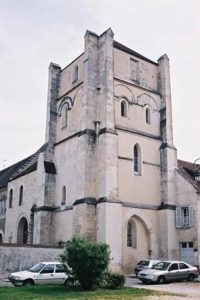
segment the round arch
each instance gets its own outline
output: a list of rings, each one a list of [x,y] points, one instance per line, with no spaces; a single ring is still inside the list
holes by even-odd
[[[135,98],[133,92],[130,88],[123,84],[117,84],[114,86],[114,90],[115,96],[121,98],[121,97],[125,97],[129,99],[133,99]],[[123,95],[125,96],[122,96]]]
[[[65,97],[61,102],[58,108],[58,115],[60,118],[62,111],[63,107],[66,106],[67,106],[67,109],[70,110],[72,108],[73,104],[72,98],[70,97]]]
[[[128,115],[128,102],[126,98],[124,97],[123,96],[120,100],[120,114],[122,117],[126,117],[127,119]]]
[[[82,91],[83,93],[83,87],[81,84],[81,86],[77,88],[73,97],[73,101],[72,99],[73,103],[74,106],[75,104],[76,99],[79,97],[79,93],[80,95]],[[81,98],[81,95],[80,96]]]
[[[19,222],[18,224],[17,233],[17,243],[20,244],[27,244],[28,240],[28,222],[26,218],[24,217],[22,217]]]
[[[158,111],[159,111],[158,104],[156,100],[150,95],[146,93],[144,93],[140,95],[137,98],[138,104],[143,106],[147,105],[153,109],[151,110]]]

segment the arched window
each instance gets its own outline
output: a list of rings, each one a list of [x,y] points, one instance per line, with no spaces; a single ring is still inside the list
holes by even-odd
[[[133,168],[135,173],[140,174],[141,174],[141,153],[140,148],[138,144],[137,143],[134,147],[133,152]]]
[[[13,205],[12,201],[13,203],[13,189],[10,189],[9,194],[9,208],[12,208],[12,203]]]
[[[128,105],[126,101],[124,100],[122,100],[121,103],[121,116],[126,117],[128,116]]]
[[[62,110],[62,128],[63,128],[67,127],[68,115],[68,109],[67,105],[64,105],[63,109]]]
[[[137,247],[137,239],[136,224],[134,220],[130,220],[127,225],[127,247],[132,247],[136,249]]]
[[[73,75],[72,83],[75,83],[78,79],[78,67],[77,64],[74,68]]]
[[[66,204],[66,188],[67,187],[63,186],[62,193],[62,202],[61,203],[62,205]]]
[[[147,108],[145,112],[146,114],[146,123],[149,124],[151,123],[151,113],[149,108]]]
[[[19,205],[20,207],[23,203],[23,186],[20,186],[19,193]]]
[[[1,233],[0,234],[0,244],[4,243],[3,242],[3,237]]]

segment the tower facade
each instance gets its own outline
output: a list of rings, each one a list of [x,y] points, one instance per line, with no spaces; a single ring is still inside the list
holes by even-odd
[[[128,271],[132,270],[135,263],[143,257],[150,257],[175,258],[177,246],[176,234],[171,234],[170,226],[174,226],[175,196],[174,181],[176,162],[176,150],[173,145],[169,69],[169,63],[166,54],[156,62],[150,60],[115,41],[113,31],[109,29],[99,36],[91,31],[86,31],[84,53],[64,69],[60,71],[59,86],[59,95],[57,100],[56,141],[54,145],[54,157],[57,168],[55,205],[60,206],[64,190],[66,194],[65,205],[60,207],[55,216],[55,236],[63,240],[70,239],[73,234],[83,235],[92,240],[107,242],[110,246],[113,258],[112,263],[113,268],[122,268]],[[65,223],[66,232],[62,231]]]
[[[62,69],[59,65],[51,63],[49,69],[49,77],[46,130],[46,137],[44,146],[32,156],[6,170],[8,181],[2,187],[7,190],[7,206],[3,237],[6,242],[18,243],[25,242],[36,244],[56,245],[71,239],[73,235],[80,235],[94,241],[103,241],[109,244],[112,258],[111,265],[114,270],[122,269],[126,272],[133,272],[135,264],[141,259],[148,258],[157,259],[178,258],[178,244],[175,226],[176,193],[175,184],[175,170],[177,166],[176,151],[173,142],[169,61],[165,54],[156,62],[151,60],[115,41],[113,32],[110,28],[99,36],[88,30],[85,35],[84,52],[66,67]],[[23,191],[23,201],[18,204],[18,190]],[[14,207],[16,214],[12,216]],[[5,195],[6,190],[2,190]]]

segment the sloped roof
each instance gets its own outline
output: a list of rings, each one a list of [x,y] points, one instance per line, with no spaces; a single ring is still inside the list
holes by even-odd
[[[196,164],[189,162],[181,160],[178,160],[178,167],[177,172],[187,180],[199,193],[200,191],[200,181],[194,180],[196,179],[194,178],[199,176],[200,167],[200,164]]]
[[[159,64],[149,59],[135,51],[116,41],[114,41],[113,44],[114,48],[115,48],[130,54],[141,59],[151,63],[155,65],[157,65]]]
[[[9,181],[14,179],[20,176],[24,175],[33,171],[36,170],[37,165],[37,161],[38,157],[41,152],[44,152],[47,147],[48,144],[44,144],[43,146],[38,149],[35,153],[30,156],[26,158],[7,168],[0,171],[0,188],[6,187]]]
[[[1,172],[0,170],[0,188],[7,186],[7,184],[9,180],[12,175],[13,174],[19,169],[23,166],[27,159],[24,159],[15,164],[7,168],[2,170]]]

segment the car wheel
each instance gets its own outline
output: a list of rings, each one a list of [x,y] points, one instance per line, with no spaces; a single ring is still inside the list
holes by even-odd
[[[157,283],[161,284],[165,284],[166,282],[166,278],[163,276],[159,276],[157,280]]]
[[[64,285],[68,287],[74,287],[75,286],[75,282],[74,278],[69,277],[69,278],[65,280]]]
[[[25,287],[29,286],[33,286],[34,285],[34,281],[30,279],[28,279],[23,282],[23,286],[27,286]]]
[[[193,276],[195,275],[191,274],[188,276],[188,281],[193,281],[195,277]]]
[[[145,284],[147,284],[149,282],[146,280],[140,280]]]

